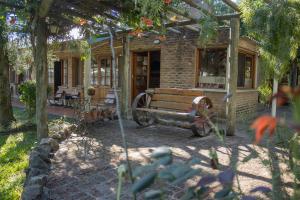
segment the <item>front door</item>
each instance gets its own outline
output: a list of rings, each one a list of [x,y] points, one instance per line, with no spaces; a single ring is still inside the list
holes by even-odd
[[[54,92],[56,93],[58,89],[59,88],[57,87],[62,85],[62,63],[61,61],[58,61],[54,62]]]
[[[132,96],[133,100],[139,93],[145,92],[148,88],[158,88],[160,84],[160,51],[147,51],[145,52],[134,52],[133,55],[133,59],[132,82],[133,88],[132,92]]]

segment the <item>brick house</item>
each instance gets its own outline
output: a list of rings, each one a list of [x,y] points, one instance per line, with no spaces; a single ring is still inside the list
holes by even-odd
[[[225,116],[225,104],[222,100],[226,92],[226,75],[228,71],[229,30],[225,28],[219,31],[219,36],[214,43],[208,45],[204,48],[198,41],[198,32],[182,28],[181,33],[168,32],[165,41],[157,42],[157,35],[151,33],[146,37],[139,38],[135,37],[128,37],[121,33],[114,42],[118,67],[117,75],[119,90],[122,90],[124,84],[128,85],[129,94],[126,103],[129,110],[134,97],[141,92],[153,88],[188,88],[203,91],[204,95],[212,99],[215,109],[221,116]],[[256,43],[247,38],[240,37],[239,44],[237,106],[237,114],[247,114],[255,111],[258,101],[258,94],[257,90],[258,82],[258,56]],[[59,58],[49,70],[49,81],[53,86],[55,91],[60,87],[66,90],[70,89],[82,91],[83,87],[83,63],[80,59],[80,52],[64,50],[55,52]],[[112,60],[111,51],[109,45],[109,38],[101,38],[100,41],[94,42],[91,46],[92,59],[89,78],[90,84],[96,88],[96,95],[93,97],[95,101],[99,101],[104,98],[107,93],[112,87]],[[128,77],[126,84],[120,75],[125,71],[121,69],[124,65],[124,39],[128,39],[129,53],[128,58],[129,66]]]

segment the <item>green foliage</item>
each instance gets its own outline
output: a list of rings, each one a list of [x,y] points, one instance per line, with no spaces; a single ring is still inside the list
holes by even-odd
[[[300,9],[299,4],[297,4],[292,0],[285,1],[279,0],[270,1],[258,0],[242,0],[241,5],[242,15],[243,21],[247,28],[248,36],[257,40],[260,44],[262,58],[273,73],[281,78],[281,75],[285,73],[290,63],[290,60],[295,58],[297,55],[297,50],[300,44]]]
[[[258,87],[258,91],[260,96],[260,102],[264,104],[268,104],[270,101],[272,94],[272,89],[269,83],[267,82],[266,82],[262,84]]]
[[[199,24],[201,28],[200,34],[199,37],[199,41],[201,46],[204,46],[210,43],[212,43],[217,36],[218,34],[218,27],[219,25],[217,21],[212,17],[208,16],[209,17],[205,17],[201,19],[200,18]]]
[[[8,136],[2,135],[0,133],[0,196],[0,200],[16,200],[20,199],[23,188],[25,178],[25,174],[24,170],[28,167],[28,154],[35,145],[36,139],[36,133],[30,132],[20,132],[20,133]],[[14,109],[14,115],[18,123],[23,123],[27,121],[27,117],[21,109]]]
[[[34,116],[36,109],[36,82],[31,80],[30,80],[23,83],[19,86],[20,98],[19,96],[20,101],[24,104],[26,108],[26,112],[27,112],[30,118]],[[49,94],[51,93],[51,89],[49,86],[47,89],[47,94]]]

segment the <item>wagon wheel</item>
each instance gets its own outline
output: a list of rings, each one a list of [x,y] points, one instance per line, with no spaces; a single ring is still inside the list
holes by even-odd
[[[132,113],[134,121],[141,126],[148,126],[154,123],[154,118],[151,113],[143,110],[139,110],[139,108],[149,108],[149,107],[151,100],[151,96],[145,93],[140,93],[134,100],[133,104],[132,105]]]
[[[210,118],[212,113],[210,110],[212,107],[212,103],[210,99],[204,96],[199,96],[201,97],[196,97],[193,101],[193,110],[195,113],[195,119],[193,123],[192,124],[191,128],[195,136],[198,136],[203,137],[209,135],[212,130],[213,130],[210,122],[211,119]]]

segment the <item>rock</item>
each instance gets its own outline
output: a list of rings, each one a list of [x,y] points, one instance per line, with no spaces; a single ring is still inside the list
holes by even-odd
[[[42,194],[43,190],[43,186],[38,184],[34,184],[36,185],[25,186],[23,192],[21,199],[24,200],[34,200],[41,199]]]
[[[50,168],[50,158],[48,163],[48,160],[44,161],[46,160],[42,159],[38,153],[35,153],[30,155],[29,164],[30,162],[29,166],[30,168],[34,168],[49,170]]]
[[[44,138],[40,141],[40,145],[44,145],[47,144],[45,145],[49,144],[51,147],[52,152],[56,152],[59,148],[59,145],[57,141],[52,138]]]
[[[66,138],[67,138],[71,135],[71,131],[67,128],[65,130],[64,128],[64,133]]]
[[[50,157],[51,151],[51,146],[49,145],[40,145],[36,147],[32,152],[37,152],[43,160],[47,161],[48,162]]]
[[[33,150],[30,154],[29,160],[32,161],[34,159],[36,158],[34,157],[38,157],[44,161],[44,162],[49,163],[51,162],[49,158],[49,152],[45,152],[47,151],[42,148],[38,147],[39,148],[35,148],[35,150]]]
[[[26,183],[30,180],[28,178],[31,177],[37,176],[45,174],[48,174],[49,170],[45,169],[33,168],[34,167],[30,168],[29,168],[27,173],[27,179],[28,179],[25,184],[26,185],[28,184]]]
[[[31,177],[30,177],[27,183],[28,186],[32,185],[36,185],[36,184],[44,186],[45,184],[46,186],[47,179],[47,175],[43,174],[40,175]]]
[[[69,126],[68,129],[72,132],[76,130],[77,129],[77,125],[73,124]]]
[[[50,137],[58,141],[59,142],[61,142],[63,139],[62,135],[58,133],[55,133]]]
[[[57,132],[59,133],[57,134],[61,135],[62,140],[65,140],[67,138],[64,131]]]
[[[42,198],[40,199],[45,200],[49,200],[50,198],[49,199],[50,193],[50,189],[46,187],[43,188]]]

